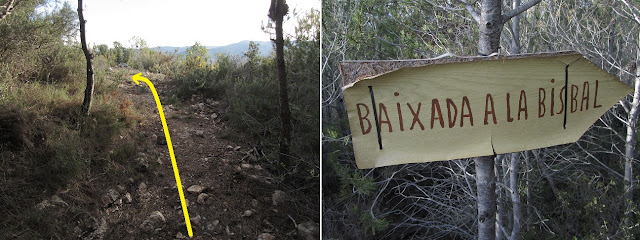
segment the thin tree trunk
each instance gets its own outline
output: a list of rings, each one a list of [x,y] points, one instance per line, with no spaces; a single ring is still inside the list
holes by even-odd
[[[290,160],[289,158],[291,134],[291,117],[288,97],[287,80],[284,56],[284,41],[282,24],[283,26],[283,17],[288,13],[288,7],[285,0],[272,0],[270,10],[269,16],[276,24],[276,38],[275,42],[276,46],[276,58],[279,87],[279,102],[280,108],[281,130],[279,148],[280,161],[286,169],[291,166]]]
[[[502,192],[500,188],[496,186],[495,190],[496,194],[496,222],[495,235],[495,239],[498,240],[503,238],[502,229],[505,227],[502,216],[504,215],[504,206],[502,198]],[[498,182],[502,178],[501,173],[507,173],[504,170],[504,166],[502,163],[504,159],[504,155],[496,155],[496,161],[494,161],[494,166],[495,176]]]
[[[478,55],[490,55],[499,51],[500,39],[503,27],[506,21],[520,14],[540,2],[542,0],[530,0],[524,4],[516,6],[509,12],[502,14],[502,0],[482,0],[480,7],[480,14],[471,9],[470,4],[466,4],[468,9],[478,24],[479,28]],[[495,178],[493,157],[477,157],[475,160],[477,189],[478,223],[478,239],[482,240],[489,239],[495,239],[496,221],[495,217],[496,213]]]
[[[511,162],[509,172],[510,170],[510,188],[511,192],[510,192],[513,209],[513,222],[512,226],[511,235],[509,239],[516,240],[519,238],[521,223],[522,216],[521,209],[521,205],[519,196],[518,191],[518,183],[519,161],[519,153],[512,153],[510,158]]]
[[[87,85],[85,90],[85,94],[84,99],[81,110],[84,115],[89,115],[92,101],[92,97],[94,89],[94,80],[92,64],[92,55],[87,46],[85,31],[85,24],[86,22],[83,15],[82,4],[82,0],[78,0],[78,9],[77,9],[79,17],[80,27],[80,33],[82,49],[84,53],[86,61]]]
[[[504,23],[502,19],[502,0],[481,0],[481,12],[479,26],[479,32],[478,53],[481,55],[488,55],[498,52],[500,43],[500,37]]]
[[[477,194],[477,201],[478,213],[477,217],[478,225],[478,240],[489,240],[495,239],[495,232],[496,220],[495,216],[496,212],[496,202],[495,189],[496,185],[495,181],[494,162],[494,156],[486,156],[482,157],[477,157],[474,159],[476,172]]]
[[[495,161],[494,156],[475,158],[476,177],[477,187],[477,201],[478,213],[477,217],[478,225],[478,240],[493,240],[496,236],[496,203],[495,186],[496,188],[494,167]],[[500,36],[503,24],[502,19],[501,0],[483,0],[481,3],[481,14],[479,20],[479,32],[478,53],[481,55],[489,55],[498,51],[500,40]]]
[[[625,172],[624,176],[625,190],[625,204],[626,208],[625,217],[628,221],[632,206],[633,196],[633,161],[635,153],[635,145],[637,141],[636,136],[636,129],[638,117],[638,108],[640,104],[640,68],[636,65],[636,76],[634,80],[634,84],[635,86],[632,104],[629,114],[629,117],[627,125],[627,134],[625,148]],[[638,50],[638,55],[640,55],[640,50]]]
[[[520,33],[520,15],[517,15],[512,18],[511,31],[512,29],[512,41],[510,49],[511,54],[520,54],[521,52]],[[519,6],[520,6],[521,1],[519,0],[513,0],[512,5],[513,10]]]
[[[530,151],[525,151],[525,156],[524,156],[526,168],[525,169],[526,179],[525,177],[526,191],[526,203],[527,209],[526,207],[528,217],[532,216],[531,207],[530,208],[531,200],[531,187],[532,187],[530,179],[530,174],[532,170],[532,167],[530,161]],[[524,221],[528,223],[527,227],[528,225],[529,227],[529,221]]]

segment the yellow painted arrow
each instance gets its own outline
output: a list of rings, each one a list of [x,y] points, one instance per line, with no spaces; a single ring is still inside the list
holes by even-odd
[[[189,216],[183,192],[180,178],[170,136],[160,100],[156,90],[153,84],[146,78],[141,76],[141,72],[132,76],[132,80],[139,85],[141,81],[146,82],[153,94],[156,103],[163,127],[170,156],[173,169],[179,194],[180,199],[188,232],[189,237],[193,237],[193,233],[192,230]]]

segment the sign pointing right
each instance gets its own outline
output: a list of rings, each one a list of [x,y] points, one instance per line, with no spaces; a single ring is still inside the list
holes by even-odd
[[[581,55],[574,52],[561,52],[510,56],[472,57],[445,59],[389,61],[356,61],[344,62],[341,66],[345,81],[344,94],[352,135],[355,157],[359,168],[369,168],[400,164],[446,160],[515,152],[575,142],[605,112],[633,89],[597,67]],[[360,76],[368,71],[370,76],[362,78],[353,77],[353,72],[359,72]],[[391,72],[380,73],[381,66],[391,66]]]

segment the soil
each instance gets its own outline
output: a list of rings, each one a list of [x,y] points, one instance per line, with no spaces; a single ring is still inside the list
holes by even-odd
[[[281,178],[271,173],[267,162],[262,157],[260,150],[254,147],[236,130],[227,126],[222,117],[229,107],[224,102],[204,100],[197,95],[188,100],[168,100],[172,83],[162,75],[142,74],[153,82],[160,96],[161,101],[167,100],[163,107],[169,130],[190,219],[194,239],[257,239],[262,234],[262,239],[269,239],[269,234],[278,239],[300,239],[297,226],[304,222],[319,223],[319,196],[309,196],[282,182]],[[135,85],[131,80],[120,83],[121,97],[129,99],[143,117],[136,131],[147,140],[138,155],[139,171],[145,173],[134,177],[122,177],[95,190],[97,195],[93,201],[98,205],[90,232],[79,226],[82,238],[97,239],[165,239],[188,238],[187,230],[172,166],[161,122],[153,96],[146,84]],[[187,192],[188,188],[195,185],[202,186],[204,195]],[[274,204],[273,194],[277,191],[282,191],[286,194]],[[164,218],[165,222],[149,216],[158,210]],[[131,196],[131,201],[127,198],[127,194]]]

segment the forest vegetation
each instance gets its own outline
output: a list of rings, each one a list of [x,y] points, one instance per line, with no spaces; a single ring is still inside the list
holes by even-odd
[[[346,239],[484,239],[479,235],[478,216],[477,162],[469,159],[402,165],[360,170],[355,165],[342,91],[342,76],[338,65],[344,60],[383,60],[433,58],[447,53],[459,56],[489,55],[478,46],[481,30],[478,25],[480,10],[488,3],[493,3],[506,15],[527,4],[529,9],[513,16],[503,25],[497,53],[504,55],[572,50],[580,53],[598,66],[627,84],[635,88],[635,92],[623,99],[605,114],[575,143],[497,156],[492,160],[495,185],[495,233],[490,233],[498,239],[636,239],[639,235],[637,176],[632,170],[638,166],[637,131],[639,70],[636,66],[640,57],[640,5],[637,1],[561,0],[537,1],[504,0],[484,1],[398,1],[376,0],[359,1],[325,0],[323,6],[322,78],[323,210],[323,233],[325,238]]]
[[[213,61],[203,46],[197,42],[183,55],[151,49],[140,37],[133,37],[128,45],[115,41],[112,47],[103,44],[89,46],[93,56],[93,69],[95,80],[93,103],[88,117],[80,112],[86,84],[85,60],[78,38],[78,13],[65,2],[47,12],[37,10],[48,0],[29,0],[15,1],[1,0],[0,5],[13,4],[11,11],[0,19],[0,177],[0,238],[45,239],[73,239],[74,221],[89,215],[98,207],[90,199],[106,183],[119,181],[123,178],[143,178],[145,173],[138,170],[135,161],[138,152],[146,148],[140,143],[149,140],[138,131],[144,118],[139,108],[118,90],[119,86],[131,80],[130,71],[142,71],[144,75],[162,76],[175,86],[171,92],[162,94],[162,103],[177,105],[194,97],[219,101],[228,106],[229,111],[220,117],[238,133],[250,139],[249,144],[262,152],[260,160],[274,166],[271,170],[297,188],[311,196],[319,196],[319,90],[320,12],[315,10],[291,18],[298,20],[296,30],[285,38],[285,59],[287,66],[292,132],[290,157],[292,163],[283,172],[278,159],[279,113],[275,55],[260,56],[258,44],[252,43],[243,55],[218,54]],[[76,200],[63,210],[54,208],[37,209],[36,204],[61,191],[67,191]],[[123,62],[134,70],[122,71]],[[92,29],[92,31],[113,31],[113,29]]]

